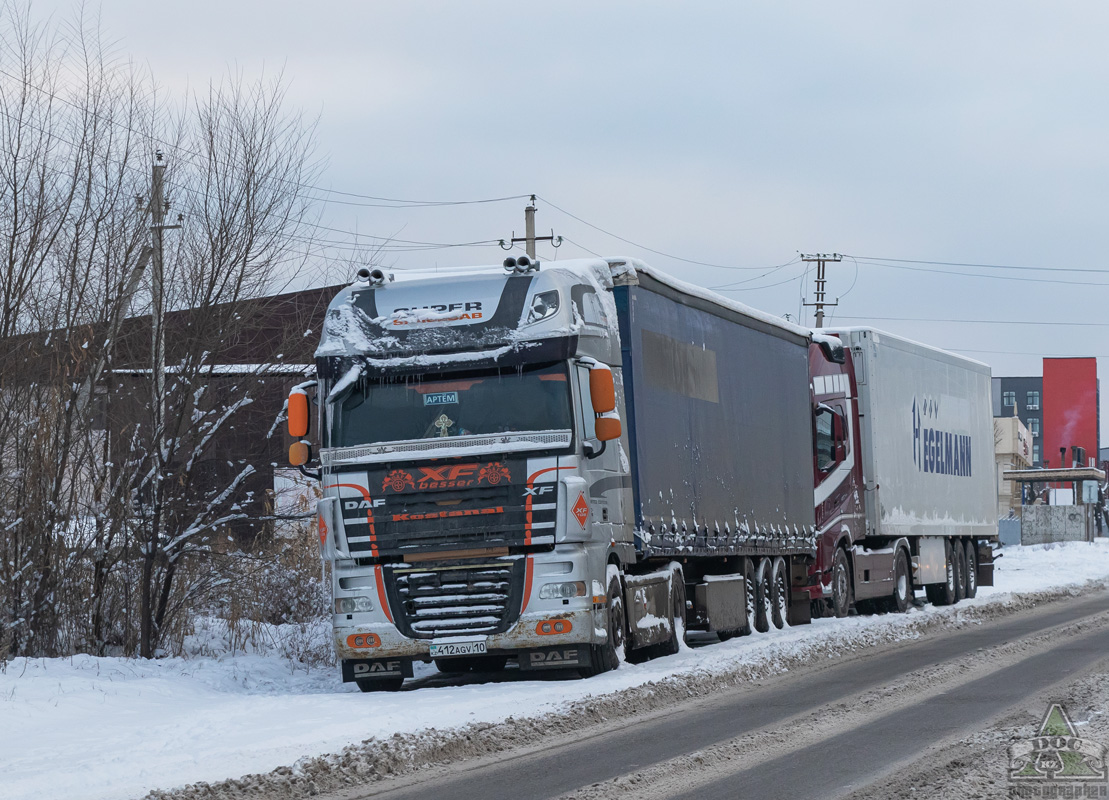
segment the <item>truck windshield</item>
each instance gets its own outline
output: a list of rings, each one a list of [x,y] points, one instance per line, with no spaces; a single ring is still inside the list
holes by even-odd
[[[342,447],[386,442],[525,431],[567,430],[571,429],[571,402],[566,365],[559,364],[425,376],[403,376],[396,378],[364,378],[344,397],[338,400],[332,414],[331,447]]]

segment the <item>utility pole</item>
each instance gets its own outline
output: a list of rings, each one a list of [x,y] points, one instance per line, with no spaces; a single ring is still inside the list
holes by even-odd
[[[150,257],[152,266],[151,282],[152,290],[152,351],[153,371],[152,378],[155,445],[160,452],[165,423],[165,342],[164,319],[165,312],[163,234],[165,230],[181,228],[182,215],[178,214],[178,224],[166,224],[164,220],[170,205],[164,198],[164,172],[163,153],[160,149],[155,152],[155,161],[152,167],[151,197],[149,208],[152,216]]]
[[[550,241],[555,248],[561,246],[563,237],[554,235],[552,230],[551,235],[536,237],[535,229],[536,196],[531,194],[529,204],[525,209],[525,237],[515,237],[514,232],[512,238],[507,242],[503,239],[499,240],[500,246],[508,251],[515,243],[524,242],[527,255],[534,260],[536,256],[535,242],[540,241]]]
[[[164,430],[165,400],[165,357],[163,227],[165,212],[163,179],[165,166],[162,162],[163,154],[159,148],[155,155],[155,162],[152,167],[151,200],[150,198],[152,249],[152,333],[153,445],[159,454]],[[160,466],[160,454],[157,458]]]
[[[829,303],[825,301],[825,262],[841,262],[843,257],[839,254],[832,254],[801,254],[801,261],[808,263],[817,262],[817,268],[815,299],[815,303],[804,303],[803,306],[812,306],[816,307],[815,318],[815,328],[823,328],[825,306],[837,306],[839,302]]]

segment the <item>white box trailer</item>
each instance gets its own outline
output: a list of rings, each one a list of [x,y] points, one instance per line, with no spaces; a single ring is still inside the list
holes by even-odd
[[[970,550],[979,583],[992,584],[992,554],[987,543],[997,539],[990,367],[979,362],[866,327],[825,331],[838,336],[850,352],[856,395],[865,531],[856,560],[856,597],[866,597],[866,552],[880,552],[900,539],[911,545],[914,584],[926,586],[933,601],[943,602],[943,584],[959,579],[957,552]]]

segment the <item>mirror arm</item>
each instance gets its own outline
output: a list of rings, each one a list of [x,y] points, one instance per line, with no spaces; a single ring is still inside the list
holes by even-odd
[[[320,471],[314,471],[306,469],[304,465],[299,465],[297,468],[302,475],[316,481],[322,481],[322,475]]]
[[[606,451],[607,445],[607,441],[599,441],[599,449],[593,440],[586,440],[585,444],[586,456],[587,458],[592,459],[601,455]]]

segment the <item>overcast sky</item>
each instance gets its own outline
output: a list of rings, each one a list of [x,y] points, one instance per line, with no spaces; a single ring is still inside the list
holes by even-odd
[[[833,251],[860,257],[830,266],[828,292],[841,300],[833,320],[880,327],[982,359],[999,375],[1040,375],[1042,354],[1109,356],[1109,327],[1024,324],[1072,321],[1105,325],[1109,274],[1102,274],[1109,177],[1108,5],[1100,2],[696,2],[314,2],[194,0],[186,5],[103,0],[103,28],[166,88],[174,92],[238,68],[248,76],[285,70],[292,103],[318,116],[320,153],[329,162],[320,185],[345,192],[415,200],[469,200],[535,193],[539,196],[538,228],[567,237],[558,259],[595,253],[636,256],[695,283],[715,287],[764,275],[726,294],[771,313],[797,315],[800,297],[813,295],[800,262],[764,274],[804,252]],[[522,234],[524,200],[423,209],[327,205],[324,223],[345,230],[418,241],[467,242]],[[505,256],[496,246],[387,254],[385,262],[398,268],[498,262]],[[867,261],[861,257],[1044,268],[1023,270]],[[647,248],[697,261],[761,271],[698,266],[650,252]],[[550,203],[637,245],[626,244],[558,211]],[[902,320],[1009,320],[997,325]]]

